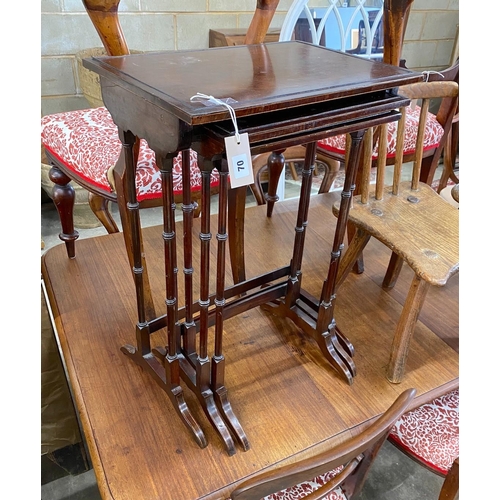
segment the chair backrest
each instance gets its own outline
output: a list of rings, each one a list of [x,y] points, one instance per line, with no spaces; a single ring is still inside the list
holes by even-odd
[[[418,101],[420,105],[420,110],[411,179],[411,190],[417,190],[418,188],[425,145],[424,140],[430,101],[437,98],[446,99],[450,102],[452,114],[458,103],[458,84],[452,81],[421,82],[406,86],[400,87],[399,92],[412,100],[411,109]],[[386,182],[386,169],[389,146],[388,141],[391,136],[388,132],[389,124],[383,124],[377,130],[377,136],[374,140],[374,129],[368,129],[365,136],[364,144],[361,182],[359,188],[362,203],[367,203],[370,195],[370,176],[373,158],[374,148],[378,140],[377,163],[377,174],[375,186],[375,199],[379,200],[383,199]],[[402,116],[397,125],[395,151],[388,156],[394,156],[394,171],[392,177],[392,193],[398,195],[402,177],[403,154],[405,149],[405,125],[410,127],[410,121],[406,120],[407,107],[400,108]]]
[[[285,18],[280,35],[280,41],[287,41],[293,38],[298,22],[306,20],[309,26],[311,37],[311,42],[318,45],[324,43],[327,47],[346,52],[356,53],[363,57],[372,58],[383,58],[384,62],[395,65],[399,65],[403,39],[410,9],[413,0],[373,0],[369,2],[365,0],[351,0],[347,8],[345,0],[323,0],[323,8],[311,7],[308,0],[294,0]],[[311,2],[317,5],[318,2]]]
[[[257,0],[256,9],[246,34],[244,44],[254,44],[263,43],[273,17],[280,0]]]
[[[109,56],[120,56],[130,54],[118,17],[118,7],[121,0],[82,0],[88,14]]]
[[[416,393],[415,389],[408,389],[402,393],[385,413],[376,421],[359,434],[335,446],[331,449],[317,455],[286,466],[258,474],[241,484],[231,495],[231,500],[259,500],[268,495],[296,485],[342,466],[342,470],[331,480],[305,498],[312,500],[319,500],[339,486],[347,497],[351,498],[361,490],[368,470],[394,423],[403,414],[407,411]]]

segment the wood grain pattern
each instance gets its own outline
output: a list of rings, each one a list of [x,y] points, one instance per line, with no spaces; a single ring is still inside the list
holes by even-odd
[[[118,17],[118,9],[120,0],[83,0],[84,6],[108,54],[113,55],[124,55],[130,53]]]
[[[447,203],[428,185],[420,183],[417,190],[412,190],[408,181],[400,185],[400,192],[398,196],[391,195],[391,187],[385,188],[383,200],[375,200],[373,195],[366,205],[355,201],[350,213],[350,220],[359,227],[366,230],[404,258],[419,276],[436,286],[443,286],[454,273],[458,272],[459,252],[459,214],[456,208]],[[404,202],[409,197],[418,198],[418,203]],[[415,228],[431,227],[433,231],[416,231]],[[439,239],[434,238],[436,234],[442,235]]]
[[[384,50],[383,61],[388,64],[399,65],[402,50],[403,40],[413,0],[384,0],[384,18],[383,22],[384,32]]]
[[[357,432],[385,410],[405,388],[417,388],[416,406],[458,386],[458,354],[448,346],[458,339],[458,276],[451,278],[447,288],[431,288],[414,332],[404,381],[396,387],[384,378],[393,333],[412,272],[405,266],[395,288],[388,293],[379,287],[391,252],[374,239],[364,249],[371,268],[362,275],[350,275],[344,283],[336,305],[336,322],[355,345],[358,374],[352,387],[347,385],[325,360],[315,343],[303,335],[291,322],[254,309],[224,322],[224,344],[226,363],[226,383],[234,409],[246,431],[252,448],[229,456],[188,389],[184,395],[207,436],[209,445],[201,450],[186,432],[165,394],[146,373],[120,353],[120,346],[134,340],[136,316],[135,289],[128,263],[122,233],[82,240],[78,259],[68,261],[63,245],[52,248],[43,256],[42,271],[78,409],[83,425],[103,499],[224,499],[243,480],[257,472],[315,454]],[[272,219],[265,217],[265,206],[246,210],[247,273],[250,277],[289,263],[296,219],[296,200],[276,204]],[[303,287],[318,297],[326,274],[336,221],[331,212],[334,194],[329,193],[311,198],[307,239],[302,270]],[[165,283],[162,259],[151,259],[149,270],[156,310],[164,308]],[[162,255],[162,229],[155,227],[143,230],[145,255]],[[152,345],[165,345],[165,329],[153,334]],[[192,248],[195,268],[199,258],[199,243]],[[200,231],[200,220],[193,221],[195,231]],[[210,287],[215,287],[215,276],[210,276]],[[192,287],[199,288],[197,274]],[[215,257],[216,241],[210,248]]]
[[[231,98],[237,102],[232,104],[238,120],[261,113],[271,112],[327,102],[333,99],[381,91],[421,81],[422,75],[403,68],[390,66],[298,41],[213,48],[212,49],[134,54],[122,57],[94,57],[83,60],[83,66],[101,75],[101,83],[104,102],[110,109],[114,121],[118,121],[118,110],[108,104],[113,93],[117,93],[116,86],[123,87],[126,101],[132,102],[133,94],[155,106],[190,125],[199,125],[231,119],[228,110],[222,106],[207,106],[189,99],[199,92],[219,98]],[[133,111],[123,110],[122,114],[133,116]]]
[[[277,7],[279,3],[279,0],[257,0],[256,9],[245,37],[244,44],[256,44],[263,43]]]

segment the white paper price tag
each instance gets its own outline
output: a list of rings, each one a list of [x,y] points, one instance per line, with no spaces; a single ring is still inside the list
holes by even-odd
[[[229,170],[231,188],[233,188],[253,184],[254,180],[251,157],[249,142],[249,138],[247,133],[239,134],[240,140],[239,145],[235,136],[225,137],[226,152]]]

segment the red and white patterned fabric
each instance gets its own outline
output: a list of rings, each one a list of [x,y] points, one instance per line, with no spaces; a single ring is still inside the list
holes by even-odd
[[[446,475],[451,467],[454,461],[459,455],[459,390],[457,389],[415,409],[405,414],[396,422],[389,435],[388,439],[405,451],[439,473]]]
[[[322,486],[333,478],[344,468],[342,466],[323,474],[322,474],[311,480],[299,484],[264,497],[263,500],[297,500],[305,498],[308,495]],[[347,498],[339,486],[335,490],[325,496],[323,500],[347,500]]]
[[[107,174],[109,168],[115,165],[121,152],[121,144],[118,134],[118,130],[105,106],[96,108],[47,115],[42,118],[42,129],[41,136],[44,147],[57,159],[63,163],[66,167],[91,184],[111,193],[112,188],[108,181]],[[137,199],[141,200],[160,198],[162,193],[161,182],[161,175],[156,165],[154,152],[149,148],[145,140],[141,140],[136,175]],[[198,167],[196,152],[191,151],[191,191],[201,190],[201,173]],[[180,153],[174,160],[173,177],[175,194],[182,194],[182,162]],[[218,174],[215,170],[211,176],[211,187],[218,185]]]
[[[410,154],[415,152],[415,148],[420,114],[420,107],[415,105],[415,109],[407,108],[406,112],[404,145],[404,154]],[[444,129],[437,120],[435,115],[428,113],[426,122],[426,126],[424,136],[424,151],[433,149],[437,147],[444,133]],[[337,136],[331,137],[318,142],[318,147],[322,148],[328,151],[341,154],[345,154],[345,134]],[[397,122],[392,122],[388,124],[388,150],[387,157],[394,157],[396,149],[397,127]],[[374,149],[372,157],[375,160],[378,156],[378,143]]]

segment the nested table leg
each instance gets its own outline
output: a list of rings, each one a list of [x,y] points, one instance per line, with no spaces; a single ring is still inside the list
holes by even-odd
[[[126,223],[130,225],[130,240],[132,254],[138,312],[138,323],[136,329],[137,348],[127,345],[120,349],[152,375],[155,380],[170,398],[175,409],[186,426],[192,433],[199,446],[203,448],[208,444],[201,428],[189,409],[184,399],[183,391],[180,385],[180,347],[178,338],[180,334],[177,324],[177,296],[175,227],[172,174],[173,162],[172,158],[165,159],[157,155],[162,176],[164,228],[163,232],[165,256],[166,294],[168,343],[166,356],[156,357],[151,349],[150,336],[151,332],[150,325],[147,319],[144,294],[142,243],[135,184],[135,176],[128,175],[124,194],[128,215]],[[127,172],[133,172],[133,145],[136,138],[129,133],[120,134],[124,146],[123,151]]]
[[[122,151],[118,161],[113,170],[113,176],[115,183],[118,204],[127,254],[136,286],[138,313],[140,318],[139,323],[144,324],[154,319],[156,315],[147,270],[146,262],[143,253],[139,212],[139,205],[136,198],[136,190],[135,181],[137,152],[138,144],[136,136],[129,132],[119,131],[119,136],[122,143]]]
[[[210,266],[210,244],[212,237],[210,230],[210,175],[214,166],[211,162],[207,162],[199,155],[198,160],[201,165],[202,178],[201,221],[200,243],[201,247],[200,275],[199,322],[199,344],[198,355],[194,360],[195,380],[185,380],[196,394],[209,420],[222,439],[229,455],[233,455],[236,451],[232,437],[215,403],[211,380],[211,365],[208,353],[208,332],[210,324],[210,292],[209,288]],[[224,177],[227,183],[227,172],[220,174],[220,196],[227,196],[227,184],[224,188]]]
[[[136,336],[137,347],[125,345],[121,350],[147,371],[168,395],[181,419],[193,434],[199,447],[205,447],[207,443],[204,433],[187,406],[180,383],[181,378],[197,397],[205,414],[222,440],[230,456],[236,452],[232,434],[246,451],[250,447],[246,436],[229,402],[224,381],[225,360],[222,351],[223,325],[225,298],[225,271],[227,231],[228,171],[220,160],[209,161],[198,158],[202,165],[201,230],[199,235],[201,248],[200,277],[200,296],[197,305],[193,299],[193,220],[195,207],[189,189],[183,190],[183,250],[185,305],[180,311],[178,301],[177,248],[173,183],[173,155],[163,156],[157,153],[156,157],[162,178],[163,208],[163,233],[165,262],[166,314],[159,318],[151,318],[148,305],[149,290],[144,281],[143,257],[139,215],[135,187],[135,176],[124,175],[125,187],[121,202],[126,206],[126,212],[122,218],[126,223],[126,242],[132,258],[138,313]],[[220,174],[220,185],[217,239],[217,274],[215,298],[210,295],[210,245],[212,238],[210,231],[211,173],[216,167]],[[134,136],[123,132],[123,164],[116,171],[133,172],[133,152]],[[150,335],[164,326],[167,332],[167,345],[151,349]],[[189,151],[183,151],[183,186],[190,186],[190,168]],[[215,340],[214,355],[210,361],[208,353],[208,329],[215,324]],[[197,334],[199,334],[199,345],[197,349]]]
[[[338,330],[333,316],[335,301],[336,283],[341,252],[346,229],[352,196],[355,186],[355,179],[364,131],[350,133],[352,141],[351,151],[346,169],[346,177],[341,197],[340,211],[335,232],[327,278],[324,282],[319,302],[300,287],[301,265],[304,245],[311,186],[311,176],[314,163],[316,144],[312,143],[307,145],[296,230],[296,234],[287,293],[284,299],[263,306],[268,310],[278,315],[288,317],[307,334],[315,340],[326,358],[329,362],[349,384],[353,384],[353,378],[356,374],[356,368],[352,358],[354,354],[354,349],[350,341]]]
[[[184,269],[185,306],[180,314],[176,306],[177,288],[176,283],[167,281],[167,305],[172,304],[173,309],[167,311],[167,330],[169,338],[169,346],[166,351],[159,348],[154,352],[165,361],[165,366],[168,372],[167,364],[172,345],[176,345],[180,364],[180,376],[197,397],[205,414],[215,430],[220,436],[229,455],[236,453],[233,434],[245,451],[250,447],[246,436],[231,407],[224,382],[225,361],[222,352],[225,279],[227,209],[228,191],[228,174],[227,167],[223,168],[221,159],[206,160],[199,155],[198,160],[201,167],[202,179],[200,247],[200,295],[195,308],[193,288],[193,214],[194,208],[189,190],[185,191],[183,197]],[[215,167],[219,172],[219,205],[217,237],[216,297],[210,295],[210,264],[212,235],[210,229],[210,176]],[[175,257],[175,234],[165,249],[167,276],[173,275],[176,268]],[[215,342],[213,358],[209,360],[208,339],[209,328],[215,324]],[[190,185],[189,159],[183,156],[183,184]],[[165,220],[171,221],[166,224],[165,234],[170,234],[175,222],[165,211]],[[165,200],[164,207],[172,206],[173,198]],[[197,349],[196,342],[197,332],[199,336]],[[180,321],[183,315],[184,321]]]
[[[317,142],[307,144],[302,175],[301,187],[295,232],[294,244],[287,292],[284,301],[285,307],[290,308],[295,305],[300,296],[301,284],[301,268],[305,239],[312,182],[312,174],[315,163],[316,151]]]
[[[183,237],[184,251],[183,255],[184,261],[184,268],[183,268],[185,288],[185,320],[182,326],[182,348],[184,355],[194,362],[197,356],[196,349],[196,326],[194,321],[193,300],[193,273],[192,250],[193,242],[192,238],[194,213],[196,205],[193,203],[190,189],[183,189],[183,196],[182,208],[183,216],[183,226],[184,232]],[[186,150],[182,152],[182,173],[183,179],[190,179],[190,151]]]
[[[227,230],[228,188],[228,176],[227,163],[222,164],[222,161],[218,160],[215,165],[219,172],[220,179],[219,192],[217,246],[216,286],[215,301],[215,334],[214,353],[212,359],[211,387],[220,410],[230,428],[245,451],[251,447],[244,431],[232,409],[225,384],[225,359],[223,355],[223,328],[225,299],[226,247],[228,237]]]

